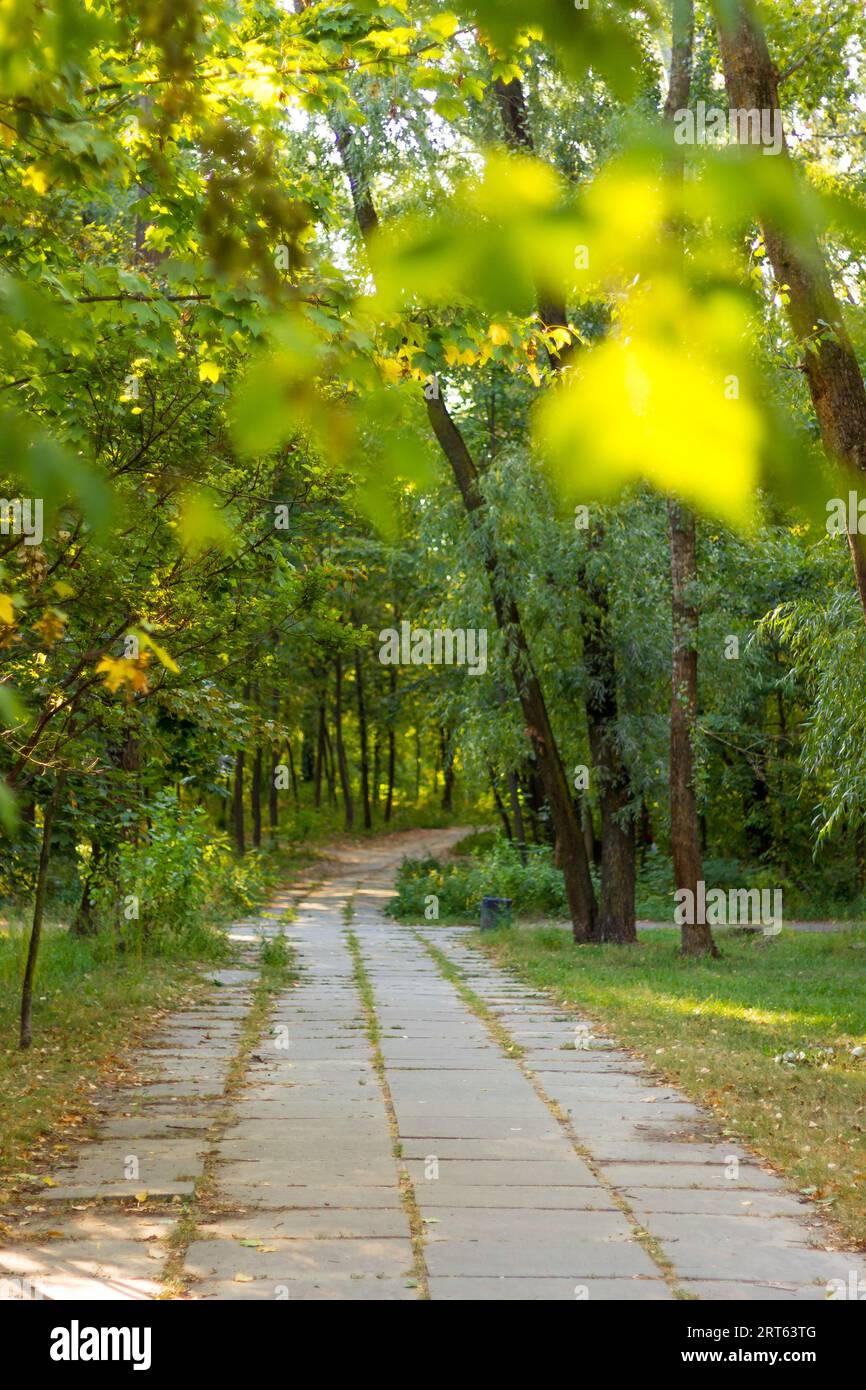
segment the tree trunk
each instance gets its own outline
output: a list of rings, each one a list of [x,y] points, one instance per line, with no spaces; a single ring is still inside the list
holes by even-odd
[[[333,749],[326,717],[325,726],[325,770],[328,787],[328,795],[330,804],[336,808],[338,801],[336,787],[336,775]]]
[[[270,781],[268,792],[268,805],[269,827],[272,839],[276,837],[279,827],[279,803],[276,782],[276,775],[277,769],[280,764],[280,751],[274,750],[271,757]]]
[[[694,905],[698,902],[697,884],[702,878],[700,831],[695,789],[694,744],[698,698],[698,659],[697,646],[699,617],[693,592],[697,581],[696,526],[694,515],[672,498],[668,503],[669,540],[672,583],[672,682],[669,785],[672,856],[676,890],[691,892]],[[663,115],[669,134],[672,130],[676,112],[688,106],[691,90],[694,36],[694,0],[674,0],[672,15],[671,65],[668,89]],[[684,956],[719,955],[707,922],[684,922],[681,929],[681,951]],[[670,176],[682,180],[684,168],[681,151],[671,146],[667,158]],[[679,232],[671,227],[668,234],[681,240]]]
[[[579,821],[573,804],[540,683],[534,670],[518,607],[510,589],[507,574],[483,525],[484,500],[474,462],[440,395],[426,401],[429,419],[438,442],[451,467],[482,554],[483,563],[490,582],[495,613],[508,650],[509,662],[523,709],[528,734],[542,774],[556,832],[563,847],[563,870],[575,942],[597,939],[596,904]],[[334,133],[350,186],[358,224],[366,243],[379,222],[367,182],[358,180],[358,166],[352,163],[345,129],[337,128]]]
[[[318,809],[321,805],[322,777],[325,754],[326,728],[326,717],[324,695],[323,695],[318,706],[317,739],[315,766],[314,799],[314,806]]]
[[[233,794],[233,820],[235,841],[238,852],[243,855],[246,849],[245,834],[244,800],[243,791],[245,763],[245,752],[241,748],[236,755]]]
[[[356,647],[355,656],[355,668],[356,696],[359,726],[360,762],[360,781],[364,829],[372,829],[372,821],[370,797],[368,733],[364,691],[361,652]]]
[[[255,848],[261,848],[262,821],[261,806],[261,785],[263,761],[263,754],[260,745],[256,750],[252,772],[250,794],[252,829],[252,843]]]
[[[468,513],[482,548],[482,558],[490,580],[496,620],[505,638],[510,665],[526,723],[526,727],[541,775],[556,834],[561,843],[566,892],[576,943],[597,939],[595,899],[579,819],[571,796],[540,683],[536,675],[518,607],[504,577],[488,537],[482,532],[484,503],[475,466],[463,440],[440,397],[427,402],[428,414],[441,446],[451,464]]]
[[[618,707],[612,639],[607,621],[608,600],[600,582],[596,581],[590,597],[605,619],[590,626],[583,638],[589,690],[586,706],[593,760],[600,789],[602,866],[598,929],[602,940],[621,943],[636,941],[634,900],[636,867],[633,823],[629,817],[630,780],[620,756],[616,740]],[[518,78],[506,84],[499,78],[494,85],[507,143],[512,150],[534,156],[535,150],[522,84]],[[546,325],[567,324],[566,307],[539,296],[539,314]],[[575,349],[575,342],[557,349],[547,349],[552,371],[560,372]],[[556,822],[557,862],[568,856],[568,849]]]
[[[317,704],[315,713],[310,709],[306,710],[303,717],[300,767],[301,779],[305,784],[314,780],[315,772],[316,741],[318,735],[317,714],[318,708]]]
[[[70,927],[70,935],[77,937],[94,937],[98,930],[97,922],[94,914],[95,906],[93,902],[92,887],[104,854],[104,848],[101,841],[95,841],[92,845],[91,856],[78,909]]]
[[[300,807],[300,802],[298,782],[296,774],[291,742],[290,739],[287,743],[288,762],[293,795],[294,804],[297,811]]]
[[[506,837],[509,841],[513,841],[512,829],[505,806],[499,792],[497,779],[495,771],[492,765],[489,768],[489,772],[495,807],[501,819]]]
[[[606,587],[585,580],[585,588],[591,608],[584,619],[584,660],[586,671],[586,711],[594,777],[601,817],[601,884],[599,918],[599,932],[602,941],[620,944],[636,942],[635,894],[636,890],[636,857],[634,823],[630,808],[630,782],[616,743],[618,708],[616,681]]]
[[[388,726],[388,762],[386,799],[384,819],[387,824],[390,820],[392,813],[396,771],[396,728],[397,674],[395,666],[389,668],[390,704]]]
[[[697,716],[697,649],[698,613],[691,596],[696,576],[694,516],[671,500],[669,507],[673,631],[672,650],[672,687],[669,785],[670,791],[671,846],[676,889],[692,892],[692,902],[697,903],[697,884],[702,878],[699,830],[694,778],[693,733]],[[708,924],[682,924],[681,946],[683,955],[718,954]]]
[[[521,863],[525,868],[527,862],[527,856],[525,830],[522,808],[520,801],[518,779],[516,773],[512,770],[508,772],[507,780],[509,799],[514,823],[515,837]]]
[[[443,772],[443,791],[441,805],[443,811],[451,812],[453,808],[454,764],[454,755],[451,746],[451,737],[449,731],[443,727],[440,731],[440,750]]]
[[[346,831],[352,830],[354,819],[354,807],[343,735],[342,710],[342,657],[338,654],[335,659],[335,692],[334,715],[335,735],[338,765],[344,806],[344,822]]]
[[[56,813],[62,797],[66,779],[65,773],[57,776],[53,792],[45,808],[42,838],[37,875],[33,916],[21,997],[19,1045],[21,1050],[27,1050],[32,1044],[32,992],[42,930],[53,828]]]
[[[373,813],[378,814],[380,802],[381,766],[381,732],[378,727],[375,732],[374,743],[372,788],[371,793]]]
[[[806,378],[824,445],[829,455],[843,464],[852,473],[852,484],[866,473],[866,389],[817,234],[800,225],[795,240],[765,219],[761,229],[778,287],[785,287],[784,304],[793,333],[803,348],[801,368]],[[778,95],[779,75],[771,57],[759,16],[741,0],[713,0],[730,108],[772,111],[781,128],[782,118]],[[866,617],[866,555],[860,535],[847,534],[860,602]],[[784,139],[779,159],[789,159],[787,143]]]

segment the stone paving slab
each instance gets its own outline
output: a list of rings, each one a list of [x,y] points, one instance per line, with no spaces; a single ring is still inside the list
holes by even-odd
[[[427,1245],[425,1259],[431,1279],[441,1275],[468,1276],[520,1275],[525,1276],[560,1276],[576,1279],[605,1276],[611,1277],[658,1276],[659,1269],[636,1241],[627,1238],[614,1242],[566,1239],[541,1243],[537,1238],[529,1242],[455,1240]]]
[[[505,1159],[501,1160],[486,1160],[440,1159],[439,1164],[439,1176],[437,1181],[444,1186],[477,1185],[509,1186],[595,1186],[597,1181],[583,1162],[575,1156],[573,1161]],[[409,1159],[406,1165],[410,1175],[422,1191],[425,1185],[424,1162]]]
[[[827,1288],[822,1284],[814,1286],[786,1285],[755,1282],[739,1278],[726,1281],[718,1280],[682,1280],[682,1288],[694,1297],[712,1301],[815,1301],[826,1302],[828,1298]]]
[[[245,966],[212,972],[214,1000],[168,1019],[142,1058],[147,1085],[128,1088],[101,1105],[102,1129],[39,1197],[59,1235],[55,1241],[25,1240],[0,1251],[0,1270],[43,1281],[48,1296],[138,1300],[160,1296],[159,1275],[183,1197],[197,1226],[185,1263],[191,1299],[282,1301],[413,1301],[424,1295],[449,1301],[667,1301],[679,1293],[702,1299],[805,1300],[827,1297],[827,1280],[866,1274],[862,1257],[832,1249],[818,1212],[786,1189],[781,1179],[717,1134],[713,1119],[642,1063],[545,994],[513,980],[467,945],[461,929],[400,926],[382,914],[400,855],[442,851],[463,831],[406,832],[359,843],[341,842],[303,888],[277,895],[271,911],[236,923],[231,935],[253,963],[262,937],[284,931],[296,955],[299,975],[276,999],[239,1090],[223,1093],[251,998],[256,971]],[[505,1037],[476,1015],[425,947],[426,940],[445,953],[491,1012]],[[372,993],[384,1072],[379,1073],[349,931]],[[133,1205],[140,1188],[168,1204],[165,1214],[150,1219]],[[194,1197],[207,1150],[212,1166],[207,1205]],[[401,1184],[406,1183],[421,1226],[414,1238]],[[130,1154],[140,1162],[137,1180],[121,1178]],[[100,1202],[84,1213],[64,1209],[68,1200]],[[574,1046],[581,1021],[590,1031],[591,1046]],[[730,1152],[741,1159],[736,1183],[728,1178]],[[290,922],[279,921],[292,901],[298,909]],[[641,1226],[657,1243],[644,1248]]]
[[[417,1283],[408,1279],[360,1275],[356,1276],[316,1274],[315,1279],[284,1276],[277,1282],[262,1279],[243,1282],[224,1280],[209,1280],[204,1290],[196,1290],[196,1296],[204,1300],[237,1301],[416,1301],[418,1297]]]
[[[579,1284],[570,1278],[511,1276],[505,1277],[430,1277],[430,1297],[435,1300],[456,1301],[602,1301],[672,1301],[673,1293],[661,1279],[639,1278],[595,1278],[583,1277]]]
[[[672,1214],[733,1216],[747,1218],[752,1216],[781,1217],[794,1217],[803,1222],[817,1219],[813,1209],[802,1199],[783,1191],[751,1189],[747,1192],[739,1191],[740,1183],[731,1183],[728,1190],[689,1187],[685,1188],[621,1188],[621,1194],[637,1214]]]
[[[713,1188],[728,1190],[732,1185],[722,1166],[711,1164],[691,1164],[686,1161],[665,1163],[654,1163],[640,1161],[632,1163],[614,1163],[602,1165],[604,1174],[614,1186],[635,1188],[644,1187]],[[753,1163],[743,1171],[735,1187],[739,1193],[747,1189],[784,1190],[776,1176]]]
[[[307,1241],[314,1239],[395,1238],[406,1239],[406,1217],[399,1204],[390,1209],[365,1208],[354,1205],[346,1209],[320,1207],[301,1210],[270,1211],[259,1213],[243,1212],[198,1226],[200,1234],[205,1237],[219,1235],[242,1239],[259,1239],[268,1244],[288,1240],[301,1239]]]
[[[253,1247],[217,1237],[209,1240],[195,1240],[187,1250],[186,1269],[196,1280],[233,1279],[237,1272],[278,1283],[285,1279],[337,1274],[356,1279],[400,1278],[411,1277],[413,1255],[409,1239],[350,1238],[297,1239]]]
[[[126,1181],[121,1183],[85,1184],[76,1186],[60,1184],[39,1191],[39,1202],[58,1203],[121,1199],[129,1201],[133,1199],[137,1191],[143,1190],[137,1182]],[[151,1200],[191,1197],[195,1191],[195,1181],[186,1181],[154,1183],[146,1189]]]
[[[559,1187],[546,1185],[524,1186],[495,1186],[487,1184],[479,1186],[467,1184],[442,1186],[436,1182],[427,1182],[423,1188],[416,1184],[416,1196],[424,1213],[437,1209],[441,1205],[451,1208],[514,1209],[529,1209],[540,1212],[551,1210],[567,1211],[616,1210],[612,1196],[601,1185]]]
[[[654,1076],[650,1068],[616,1049],[579,1049],[556,1057],[543,1041],[526,1049],[522,1062],[546,1097],[568,1115],[570,1128],[607,1190],[625,1202],[671,1262],[677,1287],[697,1298],[728,1298],[735,1287],[738,1299],[801,1298],[826,1297],[826,1281],[866,1269],[861,1256],[819,1247],[833,1245],[817,1211],[798,1200],[774,1172],[718,1134],[714,1119]],[[523,1009],[502,1000],[495,967],[486,962],[479,968],[477,955],[466,948],[459,931],[424,932],[450,958],[512,1037]],[[539,995],[532,1026],[538,1033],[546,1011],[552,1036],[557,1020],[556,1004]],[[740,1160],[737,1180],[732,1182],[727,1160],[732,1153]]]

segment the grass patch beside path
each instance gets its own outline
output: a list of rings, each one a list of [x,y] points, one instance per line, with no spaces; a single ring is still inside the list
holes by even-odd
[[[40,1189],[43,1171],[75,1140],[88,1134],[93,1099],[104,1086],[133,1080],[142,1042],[170,1013],[202,999],[211,991],[209,970],[230,962],[238,952],[220,928],[243,915],[261,912],[265,920],[273,915],[265,908],[273,885],[291,881],[316,858],[305,845],[281,845],[250,868],[243,903],[229,899],[203,907],[200,920],[155,936],[144,950],[120,950],[108,932],[92,937],[75,937],[49,914],[41,946],[34,990],[33,1048],[22,1054],[17,1049],[21,980],[30,927],[28,912],[5,910],[0,920],[0,1203],[16,1192]],[[262,988],[273,991],[291,978],[291,956],[284,938],[267,940],[261,952]]]
[[[866,1046],[866,931],[817,934],[786,932],[775,938],[720,931],[721,961],[682,961],[670,931],[645,932],[638,947],[573,946],[568,930],[553,928],[512,928],[470,938],[472,943],[531,984],[550,989],[559,1003],[580,1008],[621,1043],[643,1056],[667,1080],[681,1087],[694,1101],[714,1109],[726,1135],[744,1142],[820,1204],[826,1216],[847,1236],[866,1248],[866,1052],[856,1057],[852,1049]],[[787,1052],[794,1061],[774,1061]]]
[[[19,996],[18,943],[0,935],[0,1202],[16,1191],[35,1186],[28,1178],[38,1175],[50,1158],[61,1155],[70,1142],[87,1134],[92,1099],[105,1084],[120,1084],[133,1078],[140,1042],[168,1013],[203,997],[209,987],[199,965],[163,957],[100,959],[98,947],[92,940],[74,938],[62,931],[48,931],[42,943],[34,1000],[34,1044],[27,1053],[17,1051]]]

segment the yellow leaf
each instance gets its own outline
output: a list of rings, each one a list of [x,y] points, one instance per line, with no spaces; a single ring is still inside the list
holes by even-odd
[[[402,367],[400,362],[394,358],[386,358],[378,357],[376,360],[384,380],[390,384],[395,384],[401,380],[403,371]]]
[[[235,1274],[233,1281],[241,1283],[253,1282],[253,1276],[247,1273],[240,1272]]]
[[[149,689],[146,671],[150,658],[149,653],[145,652],[138,659],[103,657],[96,667],[97,673],[105,673],[105,684],[111,693],[115,693],[121,685],[128,684],[135,691],[145,693]]]
[[[154,653],[160,662],[166,669],[175,674],[179,674],[180,668],[167,651],[152,638],[142,634],[141,639],[142,645],[151,649]]]
[[[451,38],[459,26],[459,21],[453,13],[446,11],[431,18],[428,22],[427,26],[430,31],[446,39]]]
[[[116,659],[108,657],[103,657],[96,667],[97,673],[105,673],[105,685],[113,694],[125,680],[124,668],[125,662],[121,659]]]
[[[560,351],[563,347],[571,344],[572,340],[570,331],[564,328],[557,327],[547,329],[547,335],[551,339],[556,350]]]
[[[0,593],[0,622],[9,625],[14,624],[14,608],[11,596]]]
[[[511,334],[507,327],[498,323],[491,323],[488,330],[488,336],[495,346],[500,346],[511,343]]]
[[[143,1203],[147,1201],[149,1196],[149,1192],[145,1189],[134,1194],[135,1196],[135,1200],[140,1203]]]
[[[55,608],[45,610],[38,621],[34,623],[34,628],[40,635],[47,646],[53,645],[63,634],[66,622],[66,615]]]
[[[214,383],[218,382],[221,374],[221,369],[218,364],[211,361],[204,361],[199,366],[199,381],[209,381]]]
[[[28,166],[23,175],[23,183],[33,188],[38,195],[43,196],[48,189],[49,179],[48,172],[44,165],[37,162]]]
[[[566,495],[605,497],[641,479],[735,525],[748,525],[768,429],[751,381],[744,345],[748,340],[748,320],[739,299],[723,294],[696,299],[677,281],[658,276],[646,292],[637,291],[623,309],[620,334],[582,356],[578,370],[539,403],[536,424],[540,446]],[[709,448],[716,465],[704,464]]]

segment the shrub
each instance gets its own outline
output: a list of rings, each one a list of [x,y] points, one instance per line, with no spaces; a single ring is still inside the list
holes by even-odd
[[[160,953],[217,956],[227,949],[223,937],[214,929],[224,922],[254,909],[265,891],[268,876],[263,856],[257,851],[238,859],[225,834],[213,835],[206,813],[201,807],[183,807],[172,792],[160,792],[146,809],[147,831],[136,839],[122,840],[112,854],[100,861],[91,878],[91,892],[100,926],[111,929],[109,934],[116,943]]]
[[[387,911],[394,917],[424,918],[426,899],[432,894],[438,898],[439,919],[473,921],[477,920],[482,896],[491,895],[512,898],[514,914],[545,914],[560,917],[566,914],[566,899],[562,874],[554,865],[550,846],[527,846],[527,864],[522,865],[517,848],[511,842],[500,837],[489,849],[443,864],[434,858],[404,860],[397,877],[397,896],[388,904]]]

